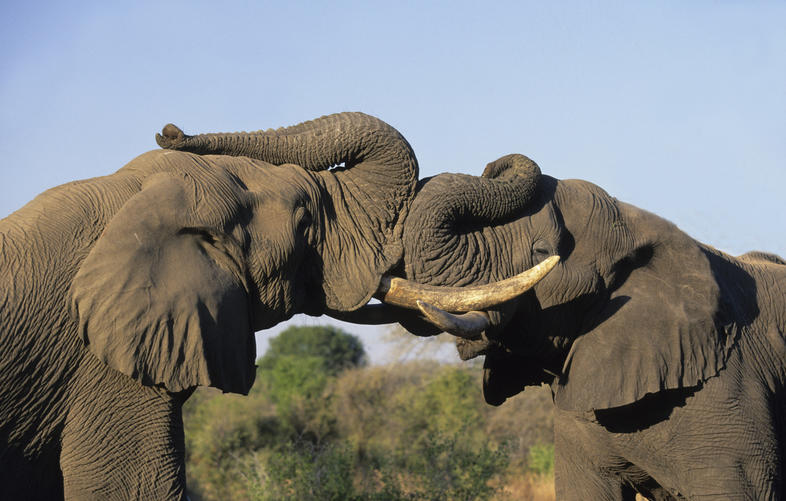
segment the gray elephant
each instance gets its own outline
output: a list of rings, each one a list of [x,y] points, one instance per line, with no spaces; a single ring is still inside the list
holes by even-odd
[[[492,283],[542,262],[554,269],[530,291],[498,308],[461,314],[467,308],[442,309],[421,303],[422,314],[439,328],[399,311],[404,325],[415,334],[428,335],[444,329],[460,336],[459,351],[464,359],[485,354],[483,389],[487,402],[497,406],[529,385],[550,384],[555,405],[556,488],[558,500],[633,500],[637,492],[654,499],[780,499],[785,492],[783,464],[786,459],[786,261],[759,251],[735,258],[692,239],[667,220],[617,200],[587,181],[555,179],[541,174],[537,165],[523,155],[510,155],[488,165],[482,177],[445,174],[421,181],[404,230],[404,275],[415,282],[443,286]]]
[[[0,499],[179,499],[185,496],[184,447],[181,406],[197,385],[214,386],[228,392],[247,393],[255,378],[255,332],[302,312],[314,315],[358,308],[376,292],[382,276],[400,260],[402,226],[417,180],[417,160],[405,139],[387,124],[367,115],[348,112],[283,129],[252,133],[187,136],[171,124],[157,140],[167,149],[144,153],[112,175],[65,184],[45,192],[0,223]],[[229,142],[246,148],[224,147]],[[227,155],[209,155],[214,149]]]

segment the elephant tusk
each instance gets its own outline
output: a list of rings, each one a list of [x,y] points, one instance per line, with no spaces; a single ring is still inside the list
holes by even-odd
[[[417,305],[425,317],[436,326],[446,332],[463,339],[470,340],[478,340],[482,338],[481,334],[490,324],[490,320],[487,313],[480,311],[471,311],[460,315],[456,315],[435,307],[425,302],[418,300]]]
[[[396,277],[383,277],[375,296],[385,303],[410,309],[417,309],[419,300],[446,311],[455,312],[469,312],[477,310],[484,310],[519,296],[537,284],[560,260],[559,256],[554,255],[528,270],[516,276],[497,282],[478,286],[456,287],[442,287],[420,284]]]

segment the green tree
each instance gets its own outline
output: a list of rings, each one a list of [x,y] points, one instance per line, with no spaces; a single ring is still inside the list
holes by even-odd
[[[345,369],[363,366],[366,360],[365,350],[357,337],[332,326],[292,326],[271,339],[265,355],[258,360],[258,385],[275,404],[283,429],[290,435],[317,442],[333,433],[336,421],[329,408],[329,399],[323,394],[329,382]]]
[[[329,376],[325,370],[323,359],[317,356],[303,355],[280,355],[271,368],[262,372],[265,376],[271,400],[278,405],[289,408],[297,398],[313,399],[319,396],[322,392]]]
[[[207,499],[243,499],[248,497],[247,487],[236,481],[246,466],[240,458],[256,457],[257,452],[264,451],[278,459],[278,464],[285,464],[283,453],[291,449],[288,441],[296,436],[307,442],[320,443],[323,438],[333,433],[335,419],[330,412],[329,402],[322,397],[327,384],[344,368],[362,366],[365,362],[365,352],[361,343],[356,337],[331,326],[313,327],[291,327],[271,340],[269,350],[258,361],[258,375],[256,384],[248,396],[222,395],[215,390],[201,389],[188,401],[184,409],[185,432],[188,452],[187,467],[192,497]]]
[[[401,419],[405,424],[403,445],[408,448],[421,446],[432,436],[436,434],[452,435],[460,431],[464,434],[464,443],[473,446],[484,441],[483,424],[480,411],[481,397],[476,378],[467,368],[452,366],[443,366],[431,377],[419,385],[414,385],[398,395],[399,401],[397,412],[401,413]]]
[[[330,326],[292,326],[270,340],[269,347],[265,354],[258,361],[259,372],[264,372],[273,369],[282,357],[315,357],[321,360],[324,373],[330,376],[334,376],[346,369],[366,365],[366,355],[362,343],[356,336],[349,334],[338,328]]]

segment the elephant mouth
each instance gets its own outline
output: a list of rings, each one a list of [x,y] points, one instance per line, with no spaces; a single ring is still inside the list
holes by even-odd
[[[383,277],[378,289],[374,296],[385,304],[413,310],[419,310],[428,321],[443,331],[467,340],[478,340],[482,338],[482,333],[490,326],[490,319],[485,310],[515,298],[532,288],[550,272],[560,260],[559,256],[554,255],[518,275],[498,282],[476,286],[458,287],[439,287],[422,284],[395,277]]]

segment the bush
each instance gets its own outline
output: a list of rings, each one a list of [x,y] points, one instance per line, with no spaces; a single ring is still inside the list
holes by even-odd
[[[236,461],[238,456],[257,450],[275,446],[280,439],[280,424],[273,405],[265,399],[221,394],[218,390],[200,389],[186,404],[184,411],[184,422],[187,457],[186,456],[189,489],[208,499],[238,499],[242,497],[238,491]]]
[[[554,445],[550,443],[548,444],[538,444],[531,447],[529,451],[528,460],[528,465],[530,470],[537,474],[545,476],[553,476],[554,470]]]
[[[330,375],[325,371],[323,359],[317,356],[303,355],[281,355],[275,361],[271,368],[263,372],[268,388],[269,396],[274,403],[281,407],[290,407],[293,400],[299,397],[310,399],[320,396]]]
[[[478,447],[473,447],[465,441],[465,430],[461,429],[449,434],[436,433],[428,436],[425,444],[413,453],[411,457],[418,459],[413,462],[414,468],[409,472],[416,486],[412,494],[416,499],[431,500],[487,500],[498,490],[488,482],[497,474],[503,471],[509,462],[507,450],[503,447],[493,448],[486,443]]]
[[[251,500],[266,501],[291,500],[318,500],[339,501],[357,499],[353,483],[354,454],[348,446],[339,444],[319,446],[306,442],[289,443],[281,450],[272,452],[265,458],[260,454],[253,454],[244,460],[243,476],[246,481],[246,490]]]

